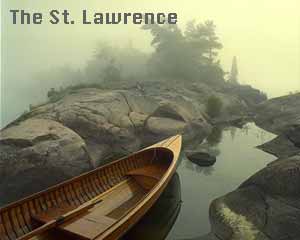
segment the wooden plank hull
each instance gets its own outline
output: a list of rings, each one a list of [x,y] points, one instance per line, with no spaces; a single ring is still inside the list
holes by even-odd
[[[164,190],[175,171],[181,147],[181,136],[177,135],[126,157],[50,188],[42,192],[33,195],[0,209],[0,240],[30,239],[27,236],[31,239],[103,239],[107,240],[120,238],[127,231],[149,210]],[[47,226],[52,221],[56,222],[43,233],[30,235],[38,229]]]

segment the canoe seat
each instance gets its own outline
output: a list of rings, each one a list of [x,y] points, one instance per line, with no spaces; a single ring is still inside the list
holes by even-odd
[[[136,169],[133,170],[127,173],[127,175],[133,177],[139,185],[145,189],[145,190],[149,190],[152,189],[163,176],[166,172],[166,170],[167,166],[156,164],[158,165],[151,165]]]

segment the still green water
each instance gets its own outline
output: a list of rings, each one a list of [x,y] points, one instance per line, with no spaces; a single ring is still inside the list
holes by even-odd
[[[210,144],[219,152],[217,162],[214,166],[206,168],[197,166],[191,162],[182,154],[180,164],[176,173],[163,195],[148,213],[127,235],[125,239],[163,240],[186,239],[196,239],[206,234],[210,231],[209,215],[208,212],[211,201],[234,190],[244,181],[249,177],[264,167],[271,161],[275,160],[275,157],[260,150],[254,147],[270,140],[276,136],[259,128],[252,123],[248,123],[243,129],[235,128],[228,128],[222,131],[215,131],[209,139]]]

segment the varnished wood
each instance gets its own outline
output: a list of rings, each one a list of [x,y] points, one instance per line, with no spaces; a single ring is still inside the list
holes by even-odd
[[[114,240],[119,238],[135,224],[151,207],[165,188],[176,169],[177,162],[181,146],[181,136],[177,135],[131,155],[79,176],[21,200],[0,209],[0,240],[33,239],[46,240],[96,239]]]

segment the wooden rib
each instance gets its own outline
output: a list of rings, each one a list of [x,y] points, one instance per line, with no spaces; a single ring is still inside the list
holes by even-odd
[[[99,185],[101,191],[103,192],[107,190],[108,188],[105,187],[105,180],[103,174],[101,177],[99,172],[98,174],[97,172],[96,176],[98,181],[97,181]]]
[[[92,199],[96,196],[98,195],[94,188],[92,183],[89,181],[91,179],[88,177],[84,179],[83,180],[87,188],[90,198],[91,199]]]
[[[100,191],[97,186],[95,180],[96,182],[96,179],[94,175],[93,175],[89,177],[88,178],[88,183],[89,181],[91,185],[94,190],[94,191],[96,194],[97,195],[101,194],[100,193]]]
[[[84,201],[82,199],[82,195],[81,197],[77,190],[77,189],[76,185],[74,188],[74,184],[77,184],[77,182],[73,182],[75,183],[71,183],[69,186],[69,189],[71,193],[73,196],[73,197],[78,204],[79,205],[81,205]]]
[[[67,201],[64,199],[63,200],[63,196],[59,190],[61,189],[58,189],[54,191],[54,195],[56,199],[58,205],[62,204],[63,203]]]
[[[17,238],[17,234],[15,233],[12,225],[10,221],[8,211],[7,211],[3,213],[3,219],[4,225],[7,231],[8,235],[10,239],[15,239]]]
[[[85,199],[84,197],[85,201],[88,201],[93,198],[90,197],[89,191],[90,190],[86,189],[86,184],[85,186],[84,181],[83,179],[78,183],[80,184],[80,188],[79,188],[85,197]]]
[[[111,167],[107,167],[106,170],[107,170],[107,174],[109,181],[111,185],[112,188],[116,183],[114,178],[113,177],[112,170],[111,172]]]
[[[110,169],[112,174],[112,178],[114,182],[114,184],[117,184],[119,181],[118,177],[117,176],[116,177],[117,173],[115,169],[115,166],[113,165],[111,165]]]
[[[7,228],[6,227],[4,221],[3,216],[4,215],[0,214],[0,220],[1,226],[0,224],[1,228],[1,233],[3,233],[3,236],[2,234],[0,235],[5,237],[3,238],[6,240],[6,239],[10,239]]]
[[[29,201],[28,204],[29,212],[31,216],[38,213],[33,203],[33,200]]]
[[[109,187],[110,189],[113,185],[110,180],[110,177],[108,173],[107,168],[104,168],[103,171],[104,175],[102,176],[106,179],[106,183]]]
[[[87,201],[87,197],[85,193],[84,193],[81,185],[81,181],[78,181],[74,183],[73,188],[77,196],[81,203],[83,203]]]
[[[26,233],[30,232],[30,229],[27,224],[23,209],[21,205],[18,207],[19,211],[18,209],[18,214],[20,218],[21,225],[23,226],[24,230],[25,234]]]
[[[89,200],[89,199],[83,188],[81,179],[80,181],[77,182],[77,190],[76,190],[79,194],[80,197],[81,195],[83,202],[83,203]]]
[[[127,163],[129,171],[131,171],[133,168],[132,161],[129,159],[127,159]]]
[[[114,166],[116,167],[119,178],[119,181],[122,181],[123,177],[124,179],[124,174],[120,164],[119,163]]]
[[[49,207],[50,208],[56,207],[55,206],[55,204],[54,204],[52,199],[50,193],[47,193],[44,195],[47,203]]]
[[[54,206],[58,206],[58,203],[56,198],[55,193],[56,192],[53,191],[49,192],[49,196],[53,205]]]
[[[16,216],[18,220],[20,226],[25,234],[30,231],[27,227],[26,224],[25,219],[21,210],[21,206],[17,206],[16,209]]]
[[[39,197],[38,197],[37,201],[38,200],[43,211],[46,211],[48,208],[48,206],[45,200],[42,195]]]
[[[100,185],[103,189],[103,191],[106,191],[108,188],[109,187],[105,185],[107,185],[106,176],[104,175],[104,171],[102,170],[98,172],[97,173],[97,178],[99,181]]]
[[[98,177],[97,173],[96,172],[94,176],[95,180],[94,181],[95,185],[98,189],[100,193],[104,192],[103,181],[102,183]]]
[[[62,186],[61,189],[60,189],[63,194],[64,195],[66,200],[68,204],[71,204],[72,202],[71,198],[67,191],[66,192],[65,186]]]
[[[127,172],[131,170],[130,164],[129,163],[127,158],[124,162],[125,162],[127,170]]]
[[[122,175],[125,176],[126,172],[126,168],[125,167],[124,162],[121,162],[118,164],[121,170]]]
[[[18,222],[17,217],[15,213],[15,208],[13,208],[8,211],[9,216],[9,220],[10,220],[13,230],[17,236],[18,237],[23,235],[24,233],[21,228],[21,227]]]
[[[36,199],[33,199],[29,202],[31,202],[30,204],[30,208],[36,209],[34,210],[37,212],[42,211],[43,209],[41,203],[39,202],[39,198],[34,198]]]
[[[31,220],[31,218],[29,206],[27,202],[26,201],[23,205],[22,203],[21,210],[25,219],[26,225],[30,231],[32,229]]]
[[[138,168],[137,161],[136,163],[136,158],[133,156],[131,159],[132,163],[134,167],[134,169]]]
[[[77,205],[77,202],[75,198],[74,200],[74,197],[70,190],[70,186],[68,185],[69,186],[65,186],[64,188],[66,192],[68,197],[70,200],[71,204]]]
[[[98,195],[94,188],[93,184],[89,181],[90,179],[90,177],[86,177],[88,178],[83,179],[83,181],[85,185],[87,188],[88,193],[90,198],[91,199]]]
[[[70,193],[75,204],[77,206],[81,205],[81,204],[75,193],[73,189],[72,184],[69,184],[68,188],[69,192]]]
[[[85,201],[82,195],[81,196],[81,192],[79,192],[79,189],[75,186],[74,185],[79,183],[77,182],[73,182],[75,183],[70,184],[70,186],[72,190],[73,191],[76,198],[79,202],[79,205],[83,204]]]
[[[125,162],[121,162],[120,165],[120,166],[122,170],[122,173],[125,177],[127,170],[126,163]]]

